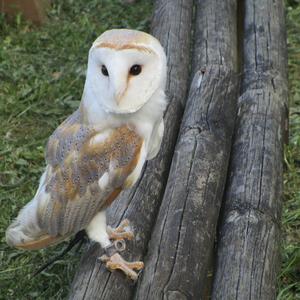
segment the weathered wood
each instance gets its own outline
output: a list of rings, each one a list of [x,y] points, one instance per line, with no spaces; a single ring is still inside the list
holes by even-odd
[[[158,157],[148,163],[137,185],[132,189],[121,196],[113,205],[109,213],[109,221],[115,226],[119,224],[122,219],[128,218],[134,227],[136,236],[135,240],[127,243],[128,248],[124,255],[129,261],[143,259],[157,213],[164,192],[173,153],[185,104],[188,82],[188,76],[192,14],[192,0],[157,0],[152,25],[152,33],[160,40],[166,51],[168,59],[168,69],[167,94],[170,102],[165,117],[165,131],[163,143]],[[125,279],[124,275],[118,272],[112,274],[96,260],[101,254],[101,249],[95,244],[84,254],[71,288],[70,299],[130,299],[134,291],[134,287],[131,282]]]
[[[219,225],[220,229],[218,241],[218,249],[214,280],[212,299],[262,299],[267,300],[276,298],[276,278],[278,273],[280,236],[280,223],[282,188],[283,150],[283,138],[285,134],[287,115],[287,83],[286,70],[287,64],[283,0],[247,0],[244,7],[243,66],[244,71],[240,99],[239,97],[237,121],[224,203],[222,220]]]
[[[230,0],[198,0],[197,5],[194,58],[193,63],[193,78],[187,103],[164,197],[154,229],[146,259],[146,268],[138,285],[134,299],[202,299],[207,282],[207,274],[210,258],[213,248],[217,222],[225,184],[236,109],[236,103],[238,95],[238,79],[235,72],[237,68],[236,21],[236,1]]]

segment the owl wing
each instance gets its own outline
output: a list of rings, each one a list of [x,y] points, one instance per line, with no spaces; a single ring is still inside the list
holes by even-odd
[[[150,145],[147,155],[147,160],[153,159],[158,153],[161,146],[163,136],[164,132],[164,126],[163,119],[160,120],[160,121],[156,123],[153,129],[150,140],[149,147]]]
[[[58,127],[49,140],[46,153],[47,168],[42,178],[36,195],[32,201],[37,204],[31,206],[36,209],[37,222],[40,233],[38,237],[20,245],[15,246],[28,249],[35,249],[44,247],[57,242],[85,228],[96,214],[110,204],[124,188],[131,186],[138,178],[146,157],[144,150],[144,141],[133,129],[127,126],[99,130],[80,123],[80,112],[77,111]]]

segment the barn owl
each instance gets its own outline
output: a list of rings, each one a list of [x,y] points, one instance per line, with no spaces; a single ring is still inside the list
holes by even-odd
[[[143,262],[128,262],[124,260],[114,245],[114,241],[123,238],[132,238],[132,232],[126,230],[127,220],[117,230],[107,229],[105,210],[117,197],[121,191],[134,185],[140,175],[145,161],[154,158],[160,149],[164,130],[163,115],[167,103],[164,91],[166,79],[166,57],[160,42],[149,34],[134,30],[116,29],[106,31],[95,40],[89,51],[87,73],[80,107],[60,125],[49,138],[46,151],[46,169],[42,176],[35,196],[19,213],[6,232],[6,239],[8,244],[15,247],[30,250],[43,248],[60,242],[84,229],[91,240],[99,243],[106,253],[102,258],[108,269],[119,269],[132,279],[138,278],[135,270],[143,268]]]

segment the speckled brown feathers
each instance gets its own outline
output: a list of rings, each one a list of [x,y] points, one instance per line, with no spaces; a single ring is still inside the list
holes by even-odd
[[[48,164],[46,172],[44,192],[39,193],[38,222],[41,229],[51,236],[67,236],[83,229],[100,210],[110,205],[124,187],[126,180],[135,168],[139,160],[143,140],[133,129],[126,125],[112,129],[100,130],[93,126],[80,123],[80,111],[78,110],[59,126],[50,138],[47,147],[46,159]],[[102,177],[106,177],[104,184],[98,185]]]

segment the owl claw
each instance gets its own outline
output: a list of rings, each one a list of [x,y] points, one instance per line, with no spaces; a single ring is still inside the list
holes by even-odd
[[[134,233],[129,228],[130,223],[128,219],[126,219],[122,221],[118,227],[114,228],[107,226],[107,232],[111,240],[116,240],[114,241],[125,239],[132,240],[134,237]]]
[[[107,269],[111,271],[116,270],[116,269],[120,270],[128,277],[132,280],[136,281],[138,277],[138,273],[133,270],[139,270],[143,269],[144,265],[141,261],[132,262],[128,262],[122,258],[122,257],[118,252],[125,250],[126,245],[124,239],[133,240],[134,236],[133,232],[129,228],[130,223],[128,219],[124,219],[117,228],[113,228],[109,226],[107,228],[107,232],[109,236],[110,240],[114,240],[113,246],[106,249],[107,254],[100,257],[100,260],[105,263]]]
[[[122,258],[122,256],[118,253],[116,253],[111,256],[104,255],[100,257],[100,260],[106,264],[106,268],[111,271],[116,270],[116,269],[120,270],[128,277],[135,282],[138,278],[138,273],[133,270],[140,270],[144,268],[144,263],[140,261],[132,262],[128,262]]]

